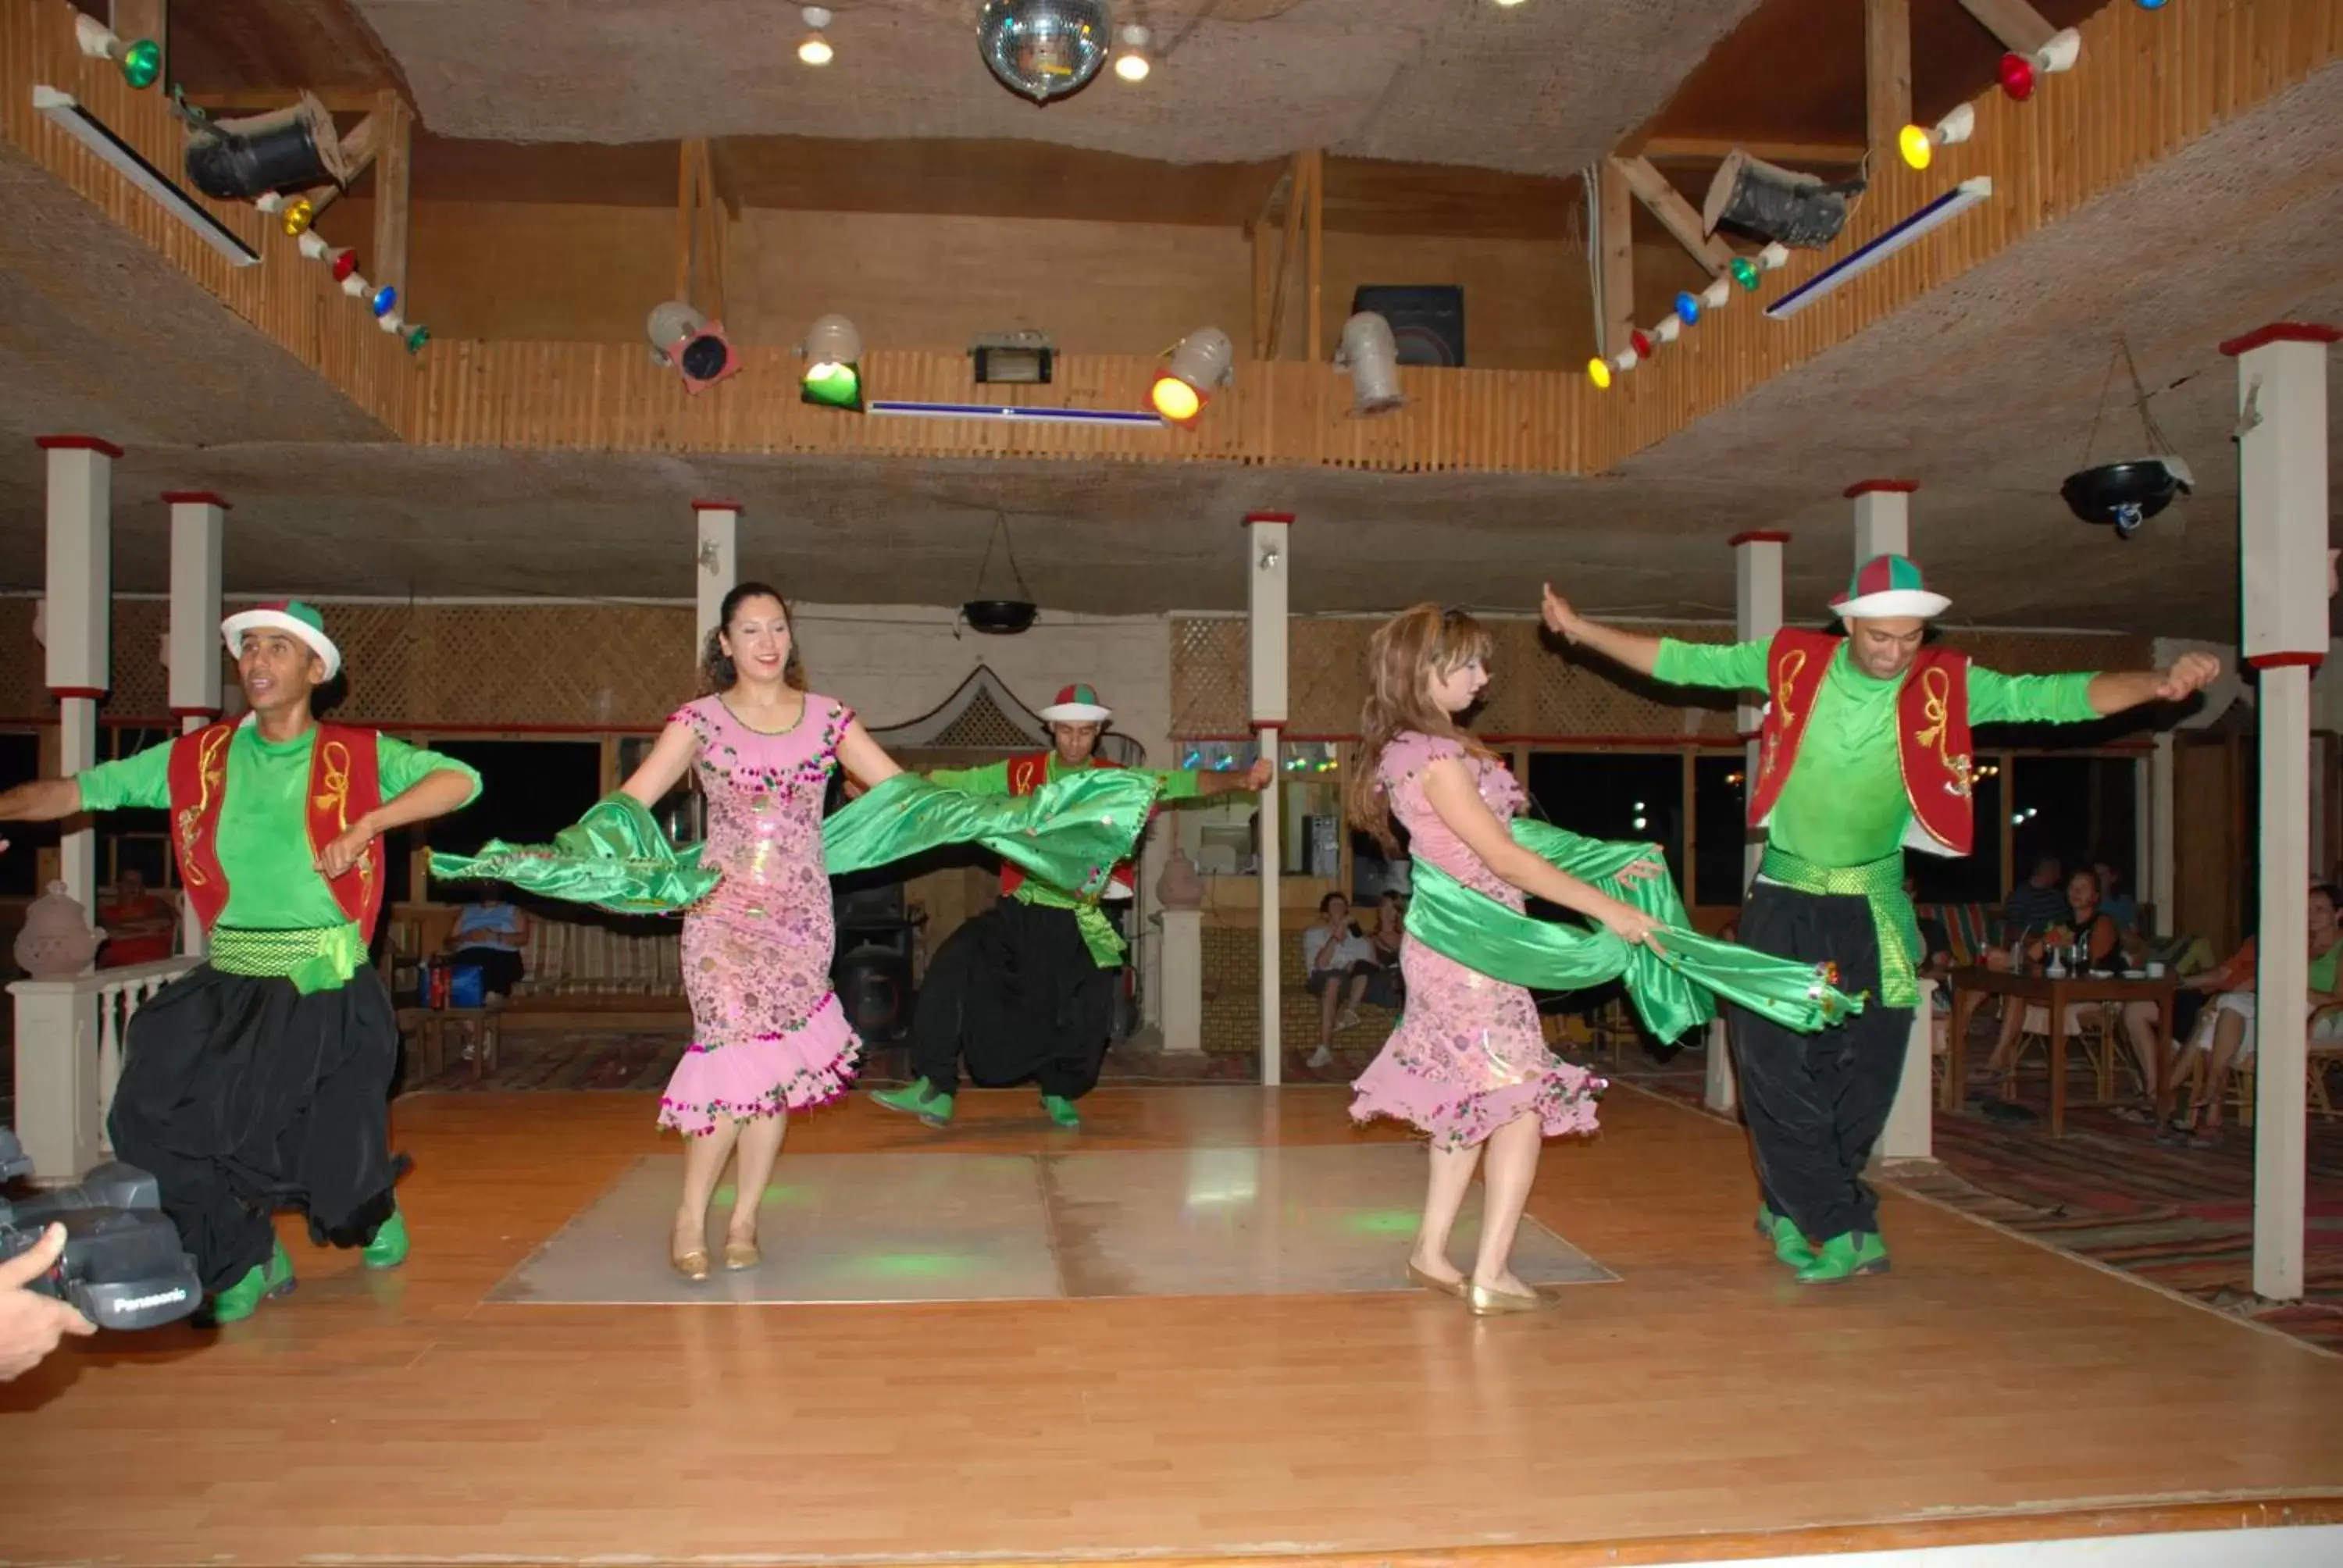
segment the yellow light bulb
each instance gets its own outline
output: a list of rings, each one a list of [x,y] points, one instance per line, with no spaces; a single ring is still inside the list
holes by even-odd
[[[1196,417],[1202,405],[1202,397],[1195,387],[1175,377],[1165,375],[1158,377],[1151,390],[1151,403],[1161,417],[1175,424],[1183,424]]]
[[[1916,125],[1906,125],[1898,134],[1898,149],[1905,162],[1915,170],[1926,170],[1933,160],[1934,139],[1926,129]]]
[[[1595,357],[1589,360],[1587,367],[1587,374],[1590,380],[1597,389],[1607,389],[1613,384],[1613,372],[1610,364],[1604,358]]]
[[[797,53],[800,61],[809,65],[818,66],[826,65],[831,61],[834,52],[830,45],[824,36],[818,33],[809,36],[799,45]]]

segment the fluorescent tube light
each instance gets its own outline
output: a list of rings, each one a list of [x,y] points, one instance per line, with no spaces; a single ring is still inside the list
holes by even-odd
[[[69,95],[48,85],[35,85],[32,90],[32,106],[183,222],[235,266],[252,266],[262,260],[258,253]]]
[[[1766,317],[1780,320],[1794,315],[1991,196],[1991,178],[1981,176],[1964,181],[1877,236],[1764,308]]]

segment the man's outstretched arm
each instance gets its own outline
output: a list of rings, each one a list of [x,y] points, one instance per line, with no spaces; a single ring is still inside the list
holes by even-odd
[[[1669,685],[1726,689],[1763,690],[1765,686],[1768,643],[1761,640],[1725,644],[1692,643],[1609,628],[1577,614],[1548,584],[1544,588],[1543,617],[1544,625],[1576,646],[1586,646],[1614,662]]]
[[[79,781],[73,778],[52,778],[34,780],[0,793],[0,821],[45,821],[61,819],[83,810]]]
[[[2086,723],[2153,702],[2179,702],[2220,677],[2219,662],[2208,655],[2194,652],[2183,655],[2167,668],[2156,670],[2013,677],[1972,665],[1967,677],[1971,722],[1980,724],[2001,722]]]

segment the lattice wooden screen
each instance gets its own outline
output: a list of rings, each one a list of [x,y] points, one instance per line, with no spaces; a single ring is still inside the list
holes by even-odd
[[[929,743],[930,747],[995,751],[1030,749],[1037,743],[1035,736],[999,709],[988,691],[979,690],[964,709]]]

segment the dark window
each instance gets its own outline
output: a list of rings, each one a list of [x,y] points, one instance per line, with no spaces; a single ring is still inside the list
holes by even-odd
[[[0,856],[0,895],[30,897],[38,893],[39,850],[54,848],[59,839],[56,823],[13,823],[1,835],[11,840],[9,849]],[[12,784],[41,777],[39,734],[22,731],[0,733],[0,777]]]
[[[543,843],[578,819],[598,797],[601,779],[599,741],[587,740],[469,740],[434,742],[432,750],[470,765],[481,774],[482,792],[468,807],[427,825],[427,841],[433,849],[456,853],[475,853],[489,837],[517,843]],[[435,882],[429,895],[436,900],[452,899],[458,890]]]
[[[1691,903],[1704,906],[1736,906],[1742,901],[1746,881],[1745,849],[1747,844],[1745,759],[1740,753],[1699,756],[1694,764],[1695,849]]]

